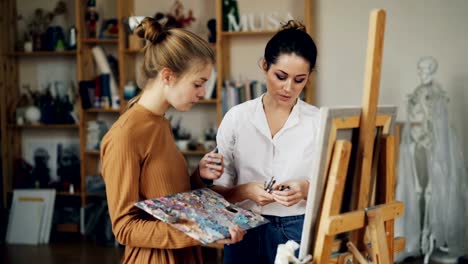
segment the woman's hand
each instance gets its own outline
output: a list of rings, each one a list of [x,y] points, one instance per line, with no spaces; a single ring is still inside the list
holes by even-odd
[[[303,200],[307,199],[308,191],[309,187],[309,183],[306,179],[301,181],[289,181],[276,185],[272,195],[275,201],[287,207],[292,206]]]
[[[257,205],[262,206],[266,205],[275,201],[272,195],[266,191],[264,189],[262,184],[254,182],[246,183],[243,187],[246,194],[247,198],[255,202]]]
[[[206,154],[205,154],[203,158],[200,160],[199,165],[199,169],[200,177],[206,179],[213,180],[217,179],[223,174],[224,168],[224,164],[223,157],[220,153],[211,152]]]
[[[216,241],[216,243],[221,244],[232,244],[241,241],[246,233],[246,231],[245,231],[238,226],[234,225],[236,226],[231,226],[230,225],[229,230],[231,237],[228,239],[223,239]]]

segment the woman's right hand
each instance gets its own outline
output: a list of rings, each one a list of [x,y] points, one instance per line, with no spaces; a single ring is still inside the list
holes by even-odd
[[[248,199],[254,201],[257,205],[262,206],[266,205],[275,201],[273,195],[270,193],[264,190],[263,185],[260,183],[255,182],[251,182],[246,184],[245,184],[244,188]]]
[[[217,179],[223,174],[224,170],[224,160],[222,155],[218,153],[216,153],[212,151],[204,155],[202,159],[200,160],[199,165],[199,169],[200,177],[204,179],[212,180],[216,180]]]

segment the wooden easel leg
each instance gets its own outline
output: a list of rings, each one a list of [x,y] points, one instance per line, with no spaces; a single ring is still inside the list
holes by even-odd
[[[328,263],[332,251],[334,239],[334,235],[327,235],[326,228],[326,221],[330,216],[339,214],[340,210],[348,166],[351,150],[351,144],[349,141],[337,140],[334,146],[332,161],[326,186],[325,195],[319,222],[314,251],[314,263],[318,264],[323,263]]]
[[[391,264],[390,260],[385,229],[384,221],[382,215],[382,213],[379,209],[371,208],[366,211],[368,222],[367,229],[368,233],[371,243],[371,253],[372,259],[374,264]]]
[[[356,171],[353,194],[353,209],[363,209],[369,207],[370,192],[371,170],[373,153],[376,115],[379,91],[381,70],[383,47],[383,42],[385,27],[385,11],[381,10],[373,10],[371,14],[369,25],[367,52],[362,111],[361,115],[359,141],[357,157],[358,162]],[[351,233],[350,240],[360,248],[364,248],[362,243],[363,239],[364,230],[358,230]]]
[[[379,198],[379,203],[387,203],[395,201],[395,183],[396,185],[395,176],[395,155],[396,157],[395,148],[395,138],[392,134],[381,139],[383,148],[382,152],[382,156],[380,160],[380,170],[378,182],[379,184],[379,191],[381,195]],[[389,252],[394,252],[394,220],[390,220],[385,222],[385,228]],[[390,254],[389,258],[391,263],[393,263],[394,254]]]

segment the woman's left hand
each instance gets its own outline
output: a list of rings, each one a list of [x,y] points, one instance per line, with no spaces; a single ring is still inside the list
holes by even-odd
[[[221,244],[225,244],[229,245],[241,241],[246,233],[246,231],[245,231],[238,226],[236,225],[234,226],[230,226],[229,228],[230,238],[220,240],[216,241],[216,243]]]
[[[303,200],[307,198],[309,186],[309,182],[305,180],[300,181],[289,181],[281,183],[275,186],[275,188],[272,193],[273,197],[275,201],[287,207],[292,206]],[[287,186],[286,190],[280,190],[281,186]]]
[[[224,164],[223,157],[221,154],[213,152],[212,152],[205,154],[203,158],[200,160],[199,165],[199,169],[200,177],[207,179],[213,180],[217,179],[223,174],[224,168]]]

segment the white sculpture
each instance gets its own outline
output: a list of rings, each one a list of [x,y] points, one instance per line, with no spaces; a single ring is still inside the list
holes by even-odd
[[[419,250],[425,255],[424,263],[429,263],[429,258],[435,249],[433,257],[437,261],[441,261],[445,263],[455,263],[457,258],[463,254],[464,244],[464,214],[466,207],[466,174],[462,153],[448,122],[448,97],[441,87],[433,78],[438,66],[437,61],[431,57],[424,57],[418,63],[418,71],[421,83],[408,98],[408,120],[403,133],[402,143],[400,147],[399,178],[397,185],[397,199],[405,201],[407,216],[401,221],[397,222],[397,233],[399,232],[407,238],[407,255],[419,255]]]

